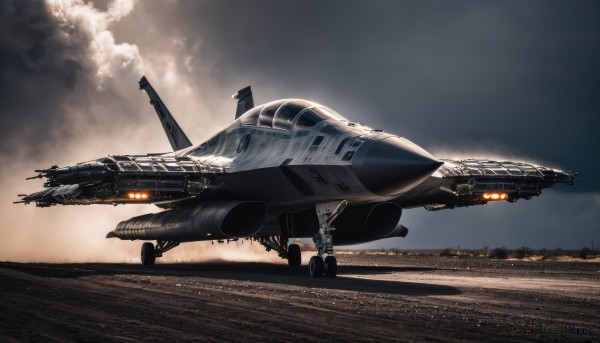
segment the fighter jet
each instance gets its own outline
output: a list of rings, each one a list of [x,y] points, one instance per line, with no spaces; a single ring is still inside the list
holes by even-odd
[[[408,139],[351,121],[330,108],[311,101],[296,99],[285,99],[254,106],[251,88],[247,87],[234,94],[237,105],[235,120],[226,128],[199,145],[193,145],[146,78],[142,77],[138,86],[148,94],[174,152],[140,155],[113,155],[64,167],[55,166],[39,170],[34,178],[45,178],[44,190],[28,195],[22,194],[19,203],[34,203],[40,207],[59,205],[122,204],[153,204],[163,210],[122,221],[105,236],[128,240],[157,241],[142,243],[141,263],[153,266],[156,258],[183,242],[251,239],[276,252],[292,266],[301,265],[300,246],[291,242],[295,238],[312,238],[317,253],[309,261],[309,274],[314,277],[335,277],[338,269],[333,246],[362,243],[392,237],[405,237],[409,229],[399,223],[403,210],[421,207],[431,211],[503,201],[513,202],[541,195],[543,189],[558,183],[575,184],[577,173],[520,162],[471,159],[465,160],[438,159]]]

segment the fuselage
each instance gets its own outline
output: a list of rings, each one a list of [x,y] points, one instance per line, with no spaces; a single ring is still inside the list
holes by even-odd
[[[202,144],[176,152],[174,156],[186,156],[201,163],[222,168],[224,173],[216,177],[205,196],[218,198],[231,197],[262,201],[272,209],[309,206],[319,202],[345,198],[351,204],[390,200],[418,185],[442,164],[423,149],[406,139],[351,122],[332,110],[318,104],[303,100],[279,100],[252,108],[229,126]]]

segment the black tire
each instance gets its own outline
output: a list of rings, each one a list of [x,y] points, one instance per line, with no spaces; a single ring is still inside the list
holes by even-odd
[[[141,254],[141,261],[143,265],[148,266],[154,265],[156,257],[155,249],[153,244],[149,242],[147,242],[142,245]]]
[[[324,263],[323,259],[319,256],[312,256],[309,262],[309,271],[311,276],[314,277],[321,277],[324,275],[325,269]]]
[[[337,273],[337,261],[335,257],[336,256],[327,256],[324,261],[325,271],[325,275],[328,277],[336,277]]]
[[[298,244],[290,244],[288,247],[287,253],[288,265],[291,267],[297,267],[301,265],[301,252],[300,248]]]

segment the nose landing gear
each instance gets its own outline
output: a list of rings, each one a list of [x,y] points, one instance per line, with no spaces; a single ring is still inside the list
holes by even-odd
[[[347,200],[339,202],[331,202],[320,204],[315,206],[319,223],[319,233],[313,239],[317,252],[317,256],[310,257],[309,266],[309,272],[312,277],[320,277],[324,276],[333,277],[337,276],[337,261],[334,255],[332,233],[335,229],[331,224],[347,206]]]

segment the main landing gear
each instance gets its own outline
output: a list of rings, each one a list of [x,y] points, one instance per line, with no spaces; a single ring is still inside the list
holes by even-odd
[[[301,265],[301,250],[299,245],[297,244],[290,244],[287,249],[287,253],[288,265],[292,267],[297,267]]]
[[[257,239],[261,245],[265,247],[267,251],[273,250],[277,251],[279,256],[284,259],[288,259],[288,265],[292,267],[297,267],[301,265],[301,252],[299,244],[288,244],[288,239],[284,236],[272,236],[270,237],[262,237]]]
[[[163,253],[174,248],[181,243],[177,241],[157,241],[156,246],[149,242],[143,243],[141,251],[141,261],[143,265],[148,266],[154,265],[155,261],[157,257],[162,257]]]
[[[319,220],[319,233],[313,239],[317,252],[317,256],[310,257],[309,266],[309,272],[312,277],[323,277],[321,276],[334,277],[337,275],[337,261],[334,255],[332,238],[332,233],[335,229],[331,224],[347,206],[347,200],[339,202],[332,202],[316,205],[317,216]]]

